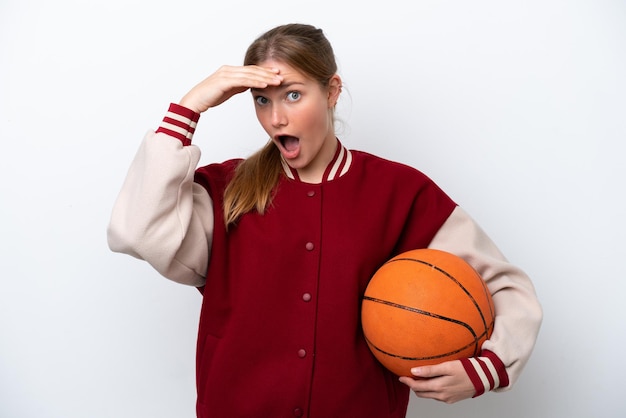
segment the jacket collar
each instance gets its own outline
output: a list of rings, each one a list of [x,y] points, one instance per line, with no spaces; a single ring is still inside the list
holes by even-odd
[[[337,149],[333,158],[328,165],[325,171],[322,179],[322,183],[334,180],[342,176],[348,172],[352,162],[352,153],[340,143],[339,139]],[[297,170],[289,166],[285,160],[281,156],[281,160],[284,173],[287,177],[293,180],[300,181]]]

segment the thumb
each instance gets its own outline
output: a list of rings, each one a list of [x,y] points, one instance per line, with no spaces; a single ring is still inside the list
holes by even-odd
[[[440,376],[443,374],[440,365],[429,365],[425,366],[421,366],[415,367],[410,370],[413,375],[417,378],[430,378]]]

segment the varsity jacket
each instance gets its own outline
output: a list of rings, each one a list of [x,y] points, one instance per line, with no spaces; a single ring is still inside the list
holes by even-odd
[[[316,418],[355,416],[366,418],[404,418],[409,400],[409,389],[376,361],[365,342],[360,325],[360,303],[369,279],[386,260],[406,250],[428,247],[449,251],[466,259],[486,281],[497,309],[494,332],[477,357],[461,360],[476,389],[475,397],[489,390],[506,390],[517,380],[532,351],[543,315],[531,281],[523,271],[509,263],[480,227],[429,178],[414,168],[339,145],[320,185],[301,182],[296,172],[285,165],[271,205],[263,216],[255,212],[245,214],[227,231],[223,224],[222,195],[240,159],[235,159],[198,168],[200,150],[191,142],[199,115],[173,103],[157,132],[148,131],[115,203],[108,230],[109,248],[147,261],[166,278],[198,287],[203,298],[198,335],[197,356],[197,417],[279,417],[300,416]]]

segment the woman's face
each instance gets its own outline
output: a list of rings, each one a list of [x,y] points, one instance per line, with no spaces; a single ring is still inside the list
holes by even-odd
[[[328,88],[324,88],[316,82],[290,66],[278,61],[265,61],[258,66],[277,68],[283,79],[281,85],[252,90],[257,118],[281,153],[283,158],[292,168],[296,169],[302,181],[314,183],[320,182],[327,165],[333,158],[337,144],[333,124],[333,108],[339,96],[341,80],[337,74],[332,78]]]

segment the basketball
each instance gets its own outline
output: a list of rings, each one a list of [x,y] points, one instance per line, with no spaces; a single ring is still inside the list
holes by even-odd
[[[367,344],[374,355],[383,366],[399,376],[411,376],[410,369],[417,366],[434,364],[466,357],[473,357],[479,354],[483,342],[491,336],[494,324],[494,305],[488,288],[477,272],[463,259],[450,253],[433,249],[418,249],[405,252],[390,259],[375,272],[365,291],[361,311],[362,327]]]

